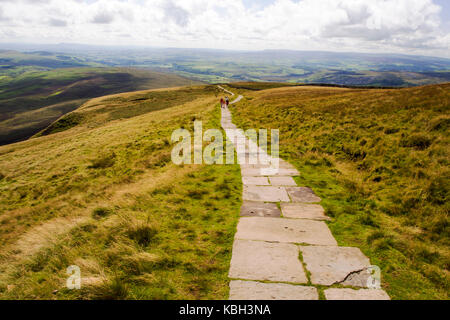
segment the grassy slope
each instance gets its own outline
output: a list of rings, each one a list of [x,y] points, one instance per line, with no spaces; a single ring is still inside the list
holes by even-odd
[[[174,166],[170,160],[171,145],[170,138],[173,130],[182,127],[192,129],[194,118],[203,120],[205,128],[219,126],[219,109],[214,107],[216,100],[216,87],[198,87],[194,89],[170,90],[167,95],[156,95],[151,92],[121,95],[97,100],[85,106],[91,119],[65,131],[0,148],[0,275],[0,297],[4,299],[20,298],[31,299],[112,299],[116,298],[143,299],[226,299],[228,294],[228,272],[232,243],[239,212],[241,190],[239,166]],[[81,268],[83,290],[71,292],[65,288],[67,266],[76,264]],[[152,97],[143,114],[136,115],[136,100],[142,102],[142,95]],[[122,108],[123,117],[110,116],[118,110],[118,100]],[[131,118],[128,110],[134,110]]]
[[[246,99],[233,110],[234,119],[244,128],[265,128],[280,129],[280,147],[281,155],[296,165],[301,173],[299,183],[313,188],[322,198],[327,214],[335,219],[329,225],[340,245],[360,247],[382,271],[384,286],[393,299],[447,299],[450,287],[449,188],[449,129],[450,83],[402,90],[356,90],[319,87],[301,87],[283,88],[260,91],[235,90],[245,95]]]
[[[26,139],[40,131],[65,114],[74,110],[89,99],[114,93],[147,89],[175,87],[189,84],[193,81],[174,75],[127,68],[68,68],[49,71],[41,71],[27,72],[16,77],[5,80],[0,79],[0,144],[5,144]]]

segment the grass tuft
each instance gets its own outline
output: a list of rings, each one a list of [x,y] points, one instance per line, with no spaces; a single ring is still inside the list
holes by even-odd
[[[140,246],[145,247],[149,246],[151,243],[155,241],[158,234],[158,230],[153,226],[151,226],[147,224],[143,224],[139,225],[133,226],[127,231],[128,236],[133,240],[137,242]]]
[[[418,150],[424,150],[430,147],[432,143],[432,139],[429,137],[423,134],[414,134],[412,135],[404,138],[400,141],[400,145],[403,147],[407,147],[414,148]]]
[[[95,209],[94,209],[92,213],[93,218],[98,219],[103,218],[107,216],[112,214],[113,212],[114,211],[108,208],[100,207]]]
[[[93,299],[98,300],[124,300],[128,298],[129,292],[129,285],[123,280],[115,276],[112,280],[98,287],[94,287],[92,290]]]
[[[91,169],[105,169],[114,166],[115,162],[115,155],[113,154],[109,155],[105,155],[100,157],[100,158],[93,160],[92,159],[91,165],[88,167]]]

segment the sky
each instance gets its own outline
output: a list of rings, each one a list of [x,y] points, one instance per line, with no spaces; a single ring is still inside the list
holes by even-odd
[[[450,0],[0,0],[0,43],[37,43],[46,44],[69,43],[108,45],[225,49],[248,50],[278,49],[417,54],[450,58]]]

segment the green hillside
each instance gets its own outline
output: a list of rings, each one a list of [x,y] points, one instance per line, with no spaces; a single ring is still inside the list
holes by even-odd
[[[40,131],[65,114],[77,108],[91,98],[102,96],[109,94],[122,92],[158,88],[175,87],[194,83],[192,81],[175,75],[127,68],[65,68],[48,71],[30,71],[13,77],[9,76],[0,77],[0,145],[6,144],[26,139]]]
[[[227,299],[229,290],[227,277],[233,239],[241,201],[240,171],[238,166],[209,166],[193,165],[177,166],[171,163],[171,133],[181,127],[192,129],[194,119],[202,120],[205,129],[220,126],[216,86],[197,87],[128,93],[96,99],[86,104],[75,113],[85,115],[80,123],[66,130],[0,148],[0,299]],[[75,264],[81,268],[82,290],[66,290],[66,268]]]
[[[280,129],[280,155],[297,166],[301,174],[299,184],[311,187],[321,196],[327,214],[334,219],[330,227],[340,245],[360,247],[382,271],[385,288],[393,299],[448,299],[450,284],[449,165],[450,84],[428,86],[408,89],[388,90],[347,89],[323,87],[287,87],[265,90],[266,85],[248,84],[231,85],[241,89],[232,89],[247,97],[232,110],[235,121],[239,127]]]

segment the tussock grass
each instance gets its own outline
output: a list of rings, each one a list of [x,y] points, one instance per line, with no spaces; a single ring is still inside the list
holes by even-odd
[[[245,129],[252,128],[280,129],[280,156],[296,165],[301,174],[298,184],[312,187],[322,199],[326,213],[335,219],[329,224],[340,245],[360,247],[382,271],[384,287],[394,299],[448,299],[450,284],[449,166],[449,147],[448,116],[450,104],[450,84],[445,84],[398,90],[371,90],[318,87],[293,87],[256,91],[236,90],[248,98],[231,108],[236,123]]]
[[[112,210],[108,208],[100,207],[95,209],[94,209],[92,214],[93,218],[94,218],[98,219],[103,218],[113,213],[113,210]]]

